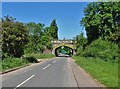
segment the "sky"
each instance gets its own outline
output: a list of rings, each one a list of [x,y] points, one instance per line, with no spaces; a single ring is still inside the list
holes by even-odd
[[[56,21],[58,28],[58,35],[59,39],[65,39],[63,38],[70,39],[71,39],[80,33],[81,31],[85,33],[85,32],[80,24],[80,20],[84,17],[84,7],[86,7],[88,3],[89,2],[2,2],[2,16],[4,16],[8,15],[13,17],[17,19],[17,21],[23,22],[24,23],[33,22],[38,23],[42,23],[46,25],[44,26],[49,26],[53,19],[56,19]]]

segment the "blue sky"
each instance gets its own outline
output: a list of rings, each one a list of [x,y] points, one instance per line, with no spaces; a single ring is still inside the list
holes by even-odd
[[[66,39],[71,39],[81,32],[83,28],[83,27],[80,26],[80,20],[83,18],[84,14],[84,7],[86,7],[88,3],[86,2],[33,2],[35,3],[31,2],[3,2],[2,5],[2,16],[8,15],[13,17],[17,19],[19,21],[26,23],[30,22],[34,22],[39,23],[37,22],[43,23],[47,26],[49,26],[52,20],[55,18],[58,26],[58,33],[59,39],[68,38]]]

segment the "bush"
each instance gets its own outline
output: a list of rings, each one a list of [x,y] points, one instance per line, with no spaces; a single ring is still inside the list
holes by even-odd
[[[24,59],[31,63],[38,63],[38,60],[36,58],[32,57],[27,57]]]
[[[105,40],[99,39],[98,39],[94,41],[88,46],[87,46],[85,50],[80,53],[81,56],[86,57],[91,57],[100,58],[105,61],[118,62],[118,58],[120,57],[119,54],[119,50],[118,45],[115,44]]]
[[[7,53],[3,53],[2,51],[2,60],[8,57],[9,57]]]
[[[9,69],[20,66],[28,64],[28,61],[18,58],[7,57],[9,58],[5,58],[5,59],[1,61],[2,67],[2,69],[3,71]]]

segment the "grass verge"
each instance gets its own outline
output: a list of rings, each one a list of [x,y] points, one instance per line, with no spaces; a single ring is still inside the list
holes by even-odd
[[[3,68],[0,68],[0,70],[1,71],[3,72],[10,69],[21,66],[27,65],[29,62],[27,60],[23,60],[19,58],[14,58],[8,57],[10,58],[5,58],[4,60],[0,61],[0,65],[2,65],[0,67],[1,67]]]
[[[26,54],[25,56],[29,57],[33,57],[37,59],[41,59],[52,58],[56,56],[53,54],[44,54],[36,53],[32,53],[30,54]]]
[[[43,54],[35,53],[37,54],[33,53],[31,54],[27,54],[25,57],[21,58],[16,58],[8,57],[3,60],[0,61],[0,72],[4,72],[4,71],[18,67],[27,65],[31,63],[38,63],[38,60],[36,59],[41,59],[52,58],[56,56],[52,54]]]
[[[108,87],[118,87],[118,63],[114,63],[106,62],[100,59],[96,58],[87,58],[79,56],[73,56],[73,59],[75,59],[77,64],[84,69],[86,70],[84,71],[86,71],[96,79],[102,84],[103,84]]]

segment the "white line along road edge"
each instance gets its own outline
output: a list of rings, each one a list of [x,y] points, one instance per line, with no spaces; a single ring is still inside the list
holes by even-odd
[[[33,75],[27,79],[18,85],[13,89],[15,89],[21,86],[22,85],[35,76],[36,75]]]
[[[43,70],[44,70],[52,64],[48,64],[47,66],[42,69]]]

